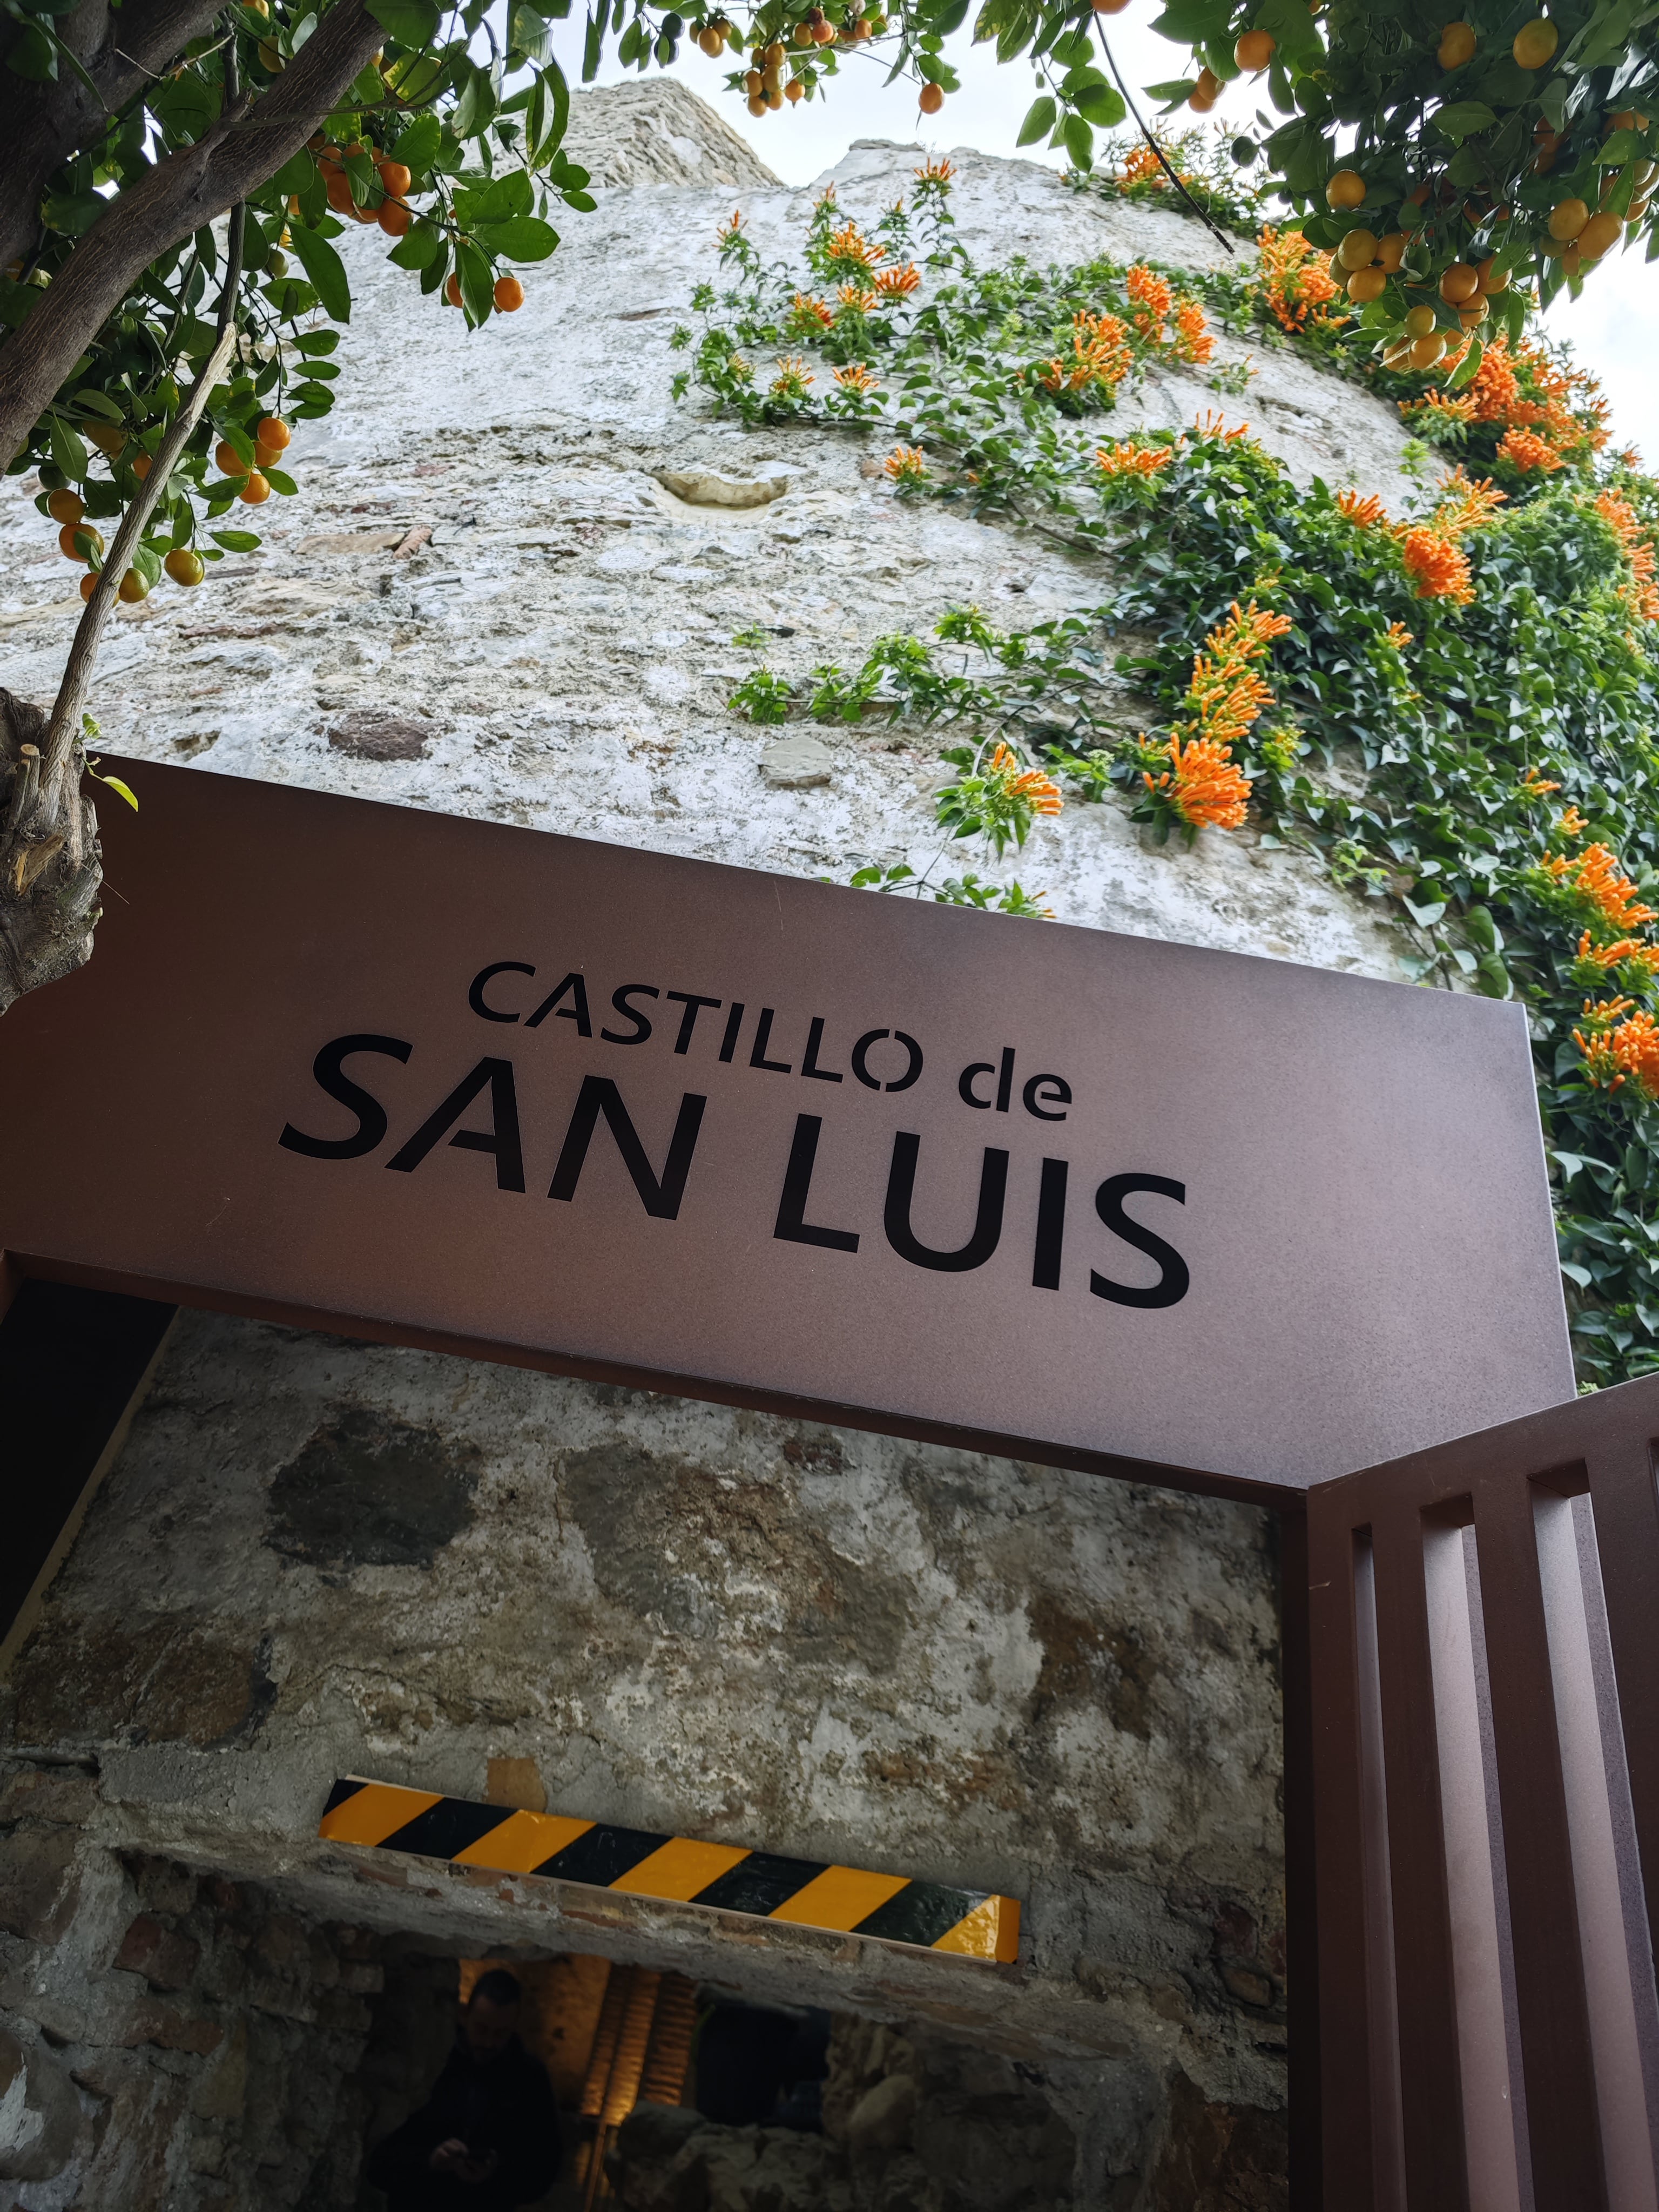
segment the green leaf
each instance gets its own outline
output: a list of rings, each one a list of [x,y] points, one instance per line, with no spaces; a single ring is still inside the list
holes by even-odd
[[[534,204],[534,190],[526,171],[516,169],[483,186],[459,189],[453,195],[454,211],[459,222],[470,228],[481,223],[500,222],[513,217],[529,215]]]
[[[597,74],[603,49],[604,17],[602,13],[599,16],[590,15],[586,30],[581,76],[584,83],[591,82]]]
[[[527,5],[514,4],[509,7],[507,20],[507,50],[520,53],[533,63],[541,64],[551,58],[551,33],[550,26]]]
[[[496,93],[489,71],[475,64],[448,119],[456,137],[465,142],[486,129],[497,108]]]
[[[295,342],[299,352],[307,356],[325,356],[333,353],[339,344],[339,332],[332,329],[301,332]]]
[[[558,246],[558,236],[550,225],[542,219],[532,216],[520,216],[503,222],[476,226],[473,235],[487,252],[517,261],[533,262],[548,258]]]
[[[1023,148],[1046,137],[1054,127],[1057,114],[1056,105],[1053,98],[1044,95],[1036,100],[1027,112],[1017,138],[1017,146]]]
[[[436,115],[427,113],[417,117],[400,133],[392,148],[393,158],[418,176],[428,173],[442,147],[442,126]]]
[[[422,219],[416,222],[406,234],[386,256],[388,261],[405,270],[418,270],[427,269],[443,249],[443,241],[438,230],[430,222]]]
[[[1176,44],[1194,47],[1226,33],[1233,12],[1231,0],[1170,0],[1161,14],[1154,19],[1151,27]]]
[[[1559,132],[1565,126],[1566,102],[1571,88],[1571,81],[1564,76],[1557,76],[1543,88],[1538,96],[1538,104],[1544,118],[1554,131]]]
[[[108,210],[110,199],[93,190],[74,193],[48,196],[42,204],[42,218],[50,229],[76,238],[88,230]]]
[[[30,22],[16,31],[5,56],[6,67],[15,75],[36,82],[58,80],[58,51],[56,43],[46,28]]]
[[[1436,125],[1441,134],[1455,144],[1491,126],[1497,119],[1492,109],[1482,102],[1470,100],[1454,103],[1438,111],[1434,118]]]
[[[1093,166],[1093,133],[1087,121],[1081,115],[1069,114],[1065,118],[1062,128],[1064,142],[1068,156],[1075,167],[1086,173]]]
[[[88,472],[90,464],[86,447],[75,431],[54,415],[46,417],[49,446],[54,463],[73,481],[83,480]]]
[[[296,494],[298,488],[295,479],[288,473],[272,466],[267,466],[263,472],[274,490],[283,496],[292,496]]]
[[[404,47],[415,53],[428,46],[435,35],[440,22],[440,10],[432,0],[367,0],[368,12]]]
[[[139,809],[139,803],[131,788],[123,780],[116,776],[101,774],[88,763],[88,769],[98,782],[120,797],[137,812]],[[151,577],[149,580],[153,584],[157,577]],[[161,570],[157,565],[157,576]]]
[[[125,418],[123,410],[105,392],[87,386],[64,395],[64,403],[76,406],[84,413],[90,413],[107,422],[124,424]]]
[[[471,321],[475,326],[487,319],[493,308],[494,275],[489,264],[477,247],[463,240],[457,246],[456,259],[463,301]]]
[[[1613,132],[1604,142],[1595,157],[1597,165],[1604,167],[1617,167],[1633,158],[1641,151],[1643,142],[1641,136],[1632,129],[1623,129]]]
[[[1162,81],[1142,88],[1149,97],[1160,100],[1168,109],[1184,103],[1197,87],[1198,78],[1193,77],[1178,80]]]
[[[246,553],[258,550],[262,541],[256,533],[243,530],[223,530],[210,532],[215,543],[227,551],[234,553]]]
[[[1092,124],[1104,129],[1115,129],[1124,122],[1127,112],[1125,101],[1114,87],[1103,83],[1085,88],[1075,97],[1077,111]]]
[[[298,225],[291,226],[291,246],[318,294],[325,312],[335,321],[343,323],[350,319],[350,298],[349,283],[343,263],[334,247],[314,231]]]

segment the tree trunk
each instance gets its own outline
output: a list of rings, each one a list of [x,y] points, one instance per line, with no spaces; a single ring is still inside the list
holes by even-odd
[[[8,467],[83,353],[149,263],[267,182],[336,106],[382,43],[385,33],[359,0],[344,0],[324,16],[316,32],[272,86],[250,110],[235,102],[200,141],[170,155],[118,198],[80,242],[21,325],[0,346],[0,468]]]
[[[4,793],[4,881],[0,883],[0,1014],[27,991],[58,980],[85,963],[91,955],[101,878],[101,853],[94,808],[79,790],[80,748],[74,749],[75,775],[64,799],[55,805],[42,798],[40,770],[49,719],[41,710],[0,688],[0,769]],[[77,817],[71,826],[66,823],[66,811],[72,806]]]
[[[73,70],[61,64],[57,82],[27,81],[0,67],[0,269],[33,254],[40,237],[40,203],[55,172],[76,151],[103,138],[112,120],[143,87],[177,58],[188,41],[209,30],[217,11],[216,0],[130,0],[113,15],[106,0],[83,0],[57,22],[58,32],[91,77],[95,94]]]

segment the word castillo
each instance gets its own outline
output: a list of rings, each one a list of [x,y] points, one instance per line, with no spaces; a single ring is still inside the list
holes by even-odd
[[[669,1006],[674,1056],[714,1047],[715,1062],[777,1075],[899,1094],[913,1089],[924,1071],[922,1046],[903,1030],[872,1028],[851,1042],[844,1068],[830,1065],[825,1016],[810,1017],[799,1062],[783,1055],[776,1010],[708,996],[633,982],[617,988],[597,1034],[600,1041],[625,1048],[647,1045]],[[550,1199],[574,1202],[590,1149],[603,1121],[648,1216],[678,1219],[709,1100],[696,1091],[683,1094],[660,1170],[653,1165],[616,1080],[592,1073],[582,1078],[548,1191]],[[497,1054],[484,1055],[386,1160],[389,1170],[412,1173],[440,1144],[492,1157],[500,1190],[526,1191],[514,1063]],[[963,1245],[944,1250],[921,1243],[911,1223],[922,1141],[917,1131],[894,1133],[882,1226],[890,1248],[911,1266],[957,1273],[983,1267],[1003,1243],[1010,1156],[1006,1148],[984,1146],[973,1231]],[[331,1040],[317,1053],[312,1073],[319,1090],[353,1115],[357,1127],[345,1136],[316,1136],[288,1122],[277,1139],[283,1148],[311,1159],[346,1161],[372,1155],[391,1133],[388,1110],[345,1066],[348,1060],[377,1054],[407,1064],[415,1048],[408,1040],[356,1031]],[[1089,1268],[1091,1294],[1124,1307],[1158,1310],[1181,1302],[1191,1284],[1187,1262],[1165,1239],[1126,1212],[1126,1200],[1139,1193],[1185,1205],[1185,1184],[1155,1174],[1121,1173],[1105,1177],[1094,1193],[1094,1212],[1107,1231],[1158,1267],[1154,1284],[1127,1285]],[[956,1095],[966,1108],[989,1114],[1022,1112],[1042,1122],[1064,1122],[1073,1099],[1068,1081],[1047,1071],[1018,1080],[1015,1048],[1003,1046],[996,1059],[971,1061],[956,1075]],[[586,980],[578,971],[515,1007],[499,978],[536,975],[533,965],[508,960],[483,968],[470,985],[468,1005],[483,1021],[532,1030],[551,1018],[568,1021],[583,1039],[596,1036]],[[808,1218],[823,1116],[798,1112],[772,1231],[775,1240],[855,1255],[863,1232]],[[1043,1158],[1031,1246],[1033,1288],[1060,1288],[1071,1164]],[[489,1127],[458,1126],[476,1112]]]

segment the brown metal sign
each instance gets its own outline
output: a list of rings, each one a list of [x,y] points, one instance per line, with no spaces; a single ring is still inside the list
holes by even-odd
[[[1572,1382],[1524,1020],[1517,1007],[1164,942],[999,920],[741,870],[143,763],[126,763],[143,813],[104,807],[109,894],[91,967],[19,1005],[0,1026],[0,1249],[32,1273],[1262,1499],[1571,1397]]]

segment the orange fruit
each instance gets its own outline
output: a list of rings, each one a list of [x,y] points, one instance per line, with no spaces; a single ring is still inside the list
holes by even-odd
[[[792,78],[785,87],[785,97],[792,105],[796,104],[803,98],[805,88],[799,79]]]
[[[331,210],[337,214],[349,213],[354,206],[350,185],[343,170],[335,168],[325,170],[325,195]]]
[[[142,483],[147,479],[153,465],[152,458],[149,453],[140,452],[133,459],[131,465],[133,474]]]
[[[1365,200],[1367,187],[1363,178],[1351,168],[1336,171],[1325,187],[1328,203],[1334,210],[1357,210]]]
[[[407,166],[385,157],[376,160],[375,166],[384,191],[390,198],[402,199],[409,192],[412,181],[412,173]]]
[[[746,93],[752,98],[763,91],[763,79],[761,70],[751,69],[744,74],[744,83]]]
[[[64,488],[51,493],[47,501],[47,511],[51,517],[62,525],[71,526],[79,522],[85,513],[83,501],[73,492]]]
[[[223,476],[240,476],[246,473],[250,465],[243,459],[235,448],[227,441],[222,441],[215,447],[214,462]]]
[[[1241,70],[1254,74],[1259,73],[1269,65],[1276,48],[1276,42],[1272,34],[1264,29],[1256,28],[1245,31],[1236,42],[1235,60]]]
[[[170,578],[181,586],[191,587],[199,584],[204,578],[206,566],[199,555],[188,548],[179,548],[167,553],[163,564],[166,572]]]
[[[1584,259],[1576,244],[1569,244],[1561,255],[1562,266],[1565,274],[1571,277],[1576,277],[1581,274],[1584,264]]]
[[[1376,257],[1385,272],[1391,275],[1401,269],[1408,240],[1404,232],[1394,232],[1379,239]]]
[[[446,281],[444,290],[446,299],[451,306],[459,307],[462,304],[462,295],[460,283],[458,273],[452,271]]]
[[[100,556],[104,550],[104,541],[100,533],[88,524],[82,523],[66,526],[60,530],[58,540],[61,550],[66,557],[83,561],[87,558],[87,549],[88,545]]]
[[[781,109],[785,102],[781,82],[769,84],[763,96],[763,105],[768,108],[774,111]]]
[[[1437,331],[1415,340],[1412,346],[1409,357],[1412,366],[1419,370],[1425,370],[1434,366],[1443,352],[1445,343],[1443,334]]]
[[[1188,97],[1188,105],[1194,112],[1208,113],[1215,105],[1214,94],[1206,95],[1197,88]]]
[[[944,105],[945,95],[942,88],[936,84],[929,82],[923,86],[919,95],[919,106],[921,112],[929,115],[938,113]]]
[[[1121,11],[1128,3],[1128,0],[1092,0],[1093,11],[1103,14],[1115,14]]]
[[[724,42],[720,34],[712,26],[706,25],[697,34],[697,42],[702,50],[711,58],[717,58],[723,52]]]
[[[150,587],[147,580],[138,569],[130,568],[125,571],[118,587],[118,597],[125,604],[137,604],[148,597]]]
[[[85,438],[112,460],[118,456],[125,443],[125,434],[108,425],[100,424],[83,425]]]
[[[258,471],[251,471],[237,495],[246,504],[261,504],[269,498],[271,488],[266,477]]]
[[[1490,295],[1498,293],[1507,288],[1510,281],[1510,272],[1496,269],[1494,258],[1490,258],[1479,264],[1477,271],[1482,292]]]
[[[1346,234],[1338,246],[1336,258],[1344,270],[1352,271],[1366,268],[1377,256],[1379,240],[1370,229],[1360,228]]]
[[[748,94],[746,104],[751,115],[758,117],[764,114],[768,110],[768,103],[763,94],[757,92]]]
[[[1570,242],[1577,239],[1589,221],[1589,209],[1582,198],[1573,197],[1559,203],[1551,212],[1548,221],[1549,235],[1557,241]]]
[[[257,444],[275,452],[284,450],[290,442],[292,434],[289,427],[281,416],[269,416],[259,421],[256,427],[255,436]]]
[[[1472,299],[1480,289],[1480,279],[1476,269],[1466,264],[1453,263],[1442,274],[1439,285],[1440,296],[1449,304],[1460,305]]]
[[[1441,66],[1448,70],[1461,67],[1474,57],[1477,44],[1477,37],[1473,27],[1466,22],[1454,21],[1443,27],[1437,56]]]
[[[79,588],[80,595],[83,602],[89,601],[98,580],[98,572],[89,570],[81,580]]]
[[[380,207],[375,218],[384,233],[395,238],[401,238],[408,233],[413,220],[412,211],[400,200],[386,199]]]
[[[1410,309],[1405,319],[1404,328],[1412,339],[1421,339],[1431,334],[1436,327],[1437,319],[1434,308],[1425,304],[1420,304]]]
[[[1348,276],[1346,283],[1347,296],[1357,304],[1366,304],[1379,298],[1386,289],[1388,279],[1387,272],[1380,268],[1366,267],[1356,270]]]
[[[497,311],[504,313],[515,312],[522,306],[525,295],[523,283],[516,277],[507,276],[497,278],[493,288],[494,305]]]
[[[1477,295],[1468,302],[1458,309],[1460,324],[1466,330],[1475,328],[1490,313],[1489,302],[1485,295]]]
[[[1620,218],[1604,211],[1591,216],[1579,233],[1575,242],[1581,254],[1591,259],[1598,257],[1614,243],[1620,233],[1621,225]]]
[[[812,33],[813,42],[820,46],[832,43],[836,40],[837,33],[836,27],[826,20],[814,27]]]
[[[1527,23],[1516,36],[1512,46],[1513,58],[1519,66],[1528,70],[1539,69],[1549,62],[1558,48],[1559,35],[1557,27],[1548,18],[1540,16]]]

